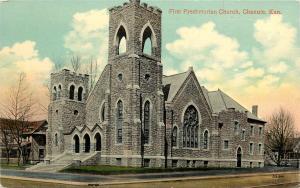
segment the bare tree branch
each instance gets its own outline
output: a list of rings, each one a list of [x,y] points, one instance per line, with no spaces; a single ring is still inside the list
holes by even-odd
[[[277,167],[278,166],[282,165],[282,161],[286,156],[288,152],[292,149],[294,140],[295,132],[294,119],[291,113],[288,111],[282,108],[280,108],[280,109],[272,114],[267,125],[265,140],[265,149],[266,153],[271,160],[276,163]]]
[[[89,92],[92,91],[93,87],[94,87],[97,81],[96,78],[97,80],[98,74],[98,61],[95,59],[91,57],[89,61],[89,70],[85,71],[89,74],[89,86],[88,90]]]
[[[29,90],[28,84],[25,81],[26,75],[23,73],[21,73],[17,82],[15,86],[12,87],[9,94],[8,93],[8,98],[7,102],[4,106],[2,114],[7,121],[7,130],[9,130],[9,134],[12,138],[14,143],[18,146],[18,163],[20,166],[21,158],[23,156],[22,141],[23,143],[22,137],[25,131],[27,131],[29,124],[29,120],[33,117],[36,112],[36,109],[34,109],[35,102],[33,99],[32,94]]]
[[[73,71],[77,73],[80,69],[81,65],[81,60],[80,56],[76,55],[75,57],[74,54],[71,58],[70,63],[71,61],[71,65],[73,69]]]

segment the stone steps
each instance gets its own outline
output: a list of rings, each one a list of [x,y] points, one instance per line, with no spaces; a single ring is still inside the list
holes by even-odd
[[[50,164],[46,164],[45,162],[41,163],[38,164],[32,167],[26,169],[26,170],[31,171],[50,172],[56,172],[61,170],[72,164],[73,160],[78,160],[83,161],[83,160],[93,156],[95,154],[93,153],[86,153],[88,154],[84,154],[73,156],[75,155],[70,154],[66,154],[53,161],[50,161]]]
[[[31,171],[46,172],[56,172],[61,170],[65,168],[67,165],[44,165],[46,166],[42,166]]]

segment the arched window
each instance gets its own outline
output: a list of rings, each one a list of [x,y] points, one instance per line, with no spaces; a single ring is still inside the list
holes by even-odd
[[[90,138],[88,134],[85,134],[84,137],[84,151],[85,153],[89,153],[90,151]]]
[[[238,147],[237,152],[237,167],[241,167],[242,161],[242,152],[241,147]]]
[[[151,39],[149,38],[148,37],[145,41],[143,51],[143,53],[151,55],[152,53],[152,48]]]
[[[191,127],[193,126],[190,127],[191,131],[191,148],[192,146],[194,149],[195,144],[194,146],[194,140],[195,134],[194,130],[195,132],[195,126]]]
[[[152,34],[152,29],[151,31],[150,27],[147,27],[144,31],[143,36],[142,49],[143,53],[147,54],[152,55],[152,40],[151,42]]]
[[[174,127],[172,133],[172,146],[176,147],[177,145],[177,127]]]
[[[53,100],[56,100],[57,98],[57,90],[56,86],[54,86],[53,91]]]
[[[78,89],[78,101],[82,101],[83,89],[84,88],[80,87]]]
[[[186,125],[184,125],[183,128],[183,147],[186,147]]]
[[[101,137],[100,133],[96,133],[95,138],[95,151],[101,151]]]
[[[208,139],[209,135],[207,130],[205,130],[203,140],[203,149],[208,149],[208,144],[209,140]]]
[[[74,100],[74,94],[75,86],[73,85],[71,85],[69,91],[69,99]]]
[[[117,143],[122,143],[122,132],[123,116],[123,106],[122,101],[118,101],[117,106]]]
[[[73,137],[74,145],[74,149],[75,153],[79,153],[80,151],[80,143],[78,135],[76,135]]]
[[[187,147],[190,147],[190,143],[191,139],[190,140],[191,137],[190,126],[187,126],[187,145],[186,143]]]
[[[195,148],[199,147],[198,146],[198,133],[199,129],[197,125],[195,128]]]
[[[58,146],[58,136],[56,132],[55,137],[55,146]]]
[[[61,91],[62,89],[60,84],[58,87],[58,93],[57,98],[59,99],[61,96]]]
[[[122,54],[120,53],[125,53],[127,49],[126,50],[127,45],[127,41],[126,43],[127,37],[126,32],[124,27],[122,26],[120,26],[119,30],[118,30],[116,38],[117,46],[117,55]]]
[[[144,107],[144,123],[143,132],[144,144],[149,144],[149,140],[150,132],[149,134],[150,124],[150,102],[148,101],[146,101]]]
[[[101,107],[100,114],[100,120],[102,123],[105,119],[105,103],[103,103]]]
[[[126,40],[125,36],[121,38],[119,45],[119,54],[125,53],[126,51]]]
[[[187,147],[196,148],[198,145],[198,124],[199,122],[198,117],[198,113],[195,107],[191,105],[186,110],[184,114],[183,125],[183,147]]]

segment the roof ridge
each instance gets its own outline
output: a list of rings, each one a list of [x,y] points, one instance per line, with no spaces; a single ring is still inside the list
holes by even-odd
[[[238,102],[232,97],[227,94],[224,92],[220,90],[220,91],[222,94],[227,96],[228,97],[240,106],[248,111],[248,109],[246,108]],[[250,111],[250,113],[251,113],[251,112]]]
[[[206,100],[208,104],[211,109],[211,111],[213,111],[212,108],[211,99],[210,98],[208,89],[204,86],[200,86],[203,93],[203,94],[206,99],[205,95],[207,95],[207,99],[204,100]],[[203,92],[208,92],[206,94]],[[207,90],[205,91],[202,90]]]
[[[221,97],[223,102],[226,109],[228,109],[228,108],[224,99],[224,95],[223,97],[224,92],[221,92],[223,91],[218,88],[218,90],[217,90]]]
[[[234,98],[230,96],[224,92],[220,90],[220,91],[222,94],[222,99],[224,94],[225,95],[228,97],[241,107],[247,110],[248,113],[250,113],[256,117],[259,118],[257,115],[255,115],[245,107],[234,99]],[[227,109],[227,106],[226,107]]]
[[[183,72],[170,75],[163,75],[163,77],[170,77],[175,76],[189,72],[190,71],[185,71]]]
[[[210,91],[208,89],[206,90],[210,93],[215,92],[219,92],[219,88],[218,90],[214,90]]]
[[[184,76],[184,78],[180,84],[180,85],[177,90],[175,94],[175,95],[172,96],[171,101],[176,97],[178,93],[181,89],[184,83],[185,83],[191,72],[189,69],[188,71],[181,73],[184,74],[182,73],[186,73],[188,74]]]

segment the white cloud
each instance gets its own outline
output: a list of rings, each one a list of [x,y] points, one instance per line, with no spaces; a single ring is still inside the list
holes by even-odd
[[[243,63],[242,63],[240,67],[243,68],[247,68],[253,66],[253,61],[248,61]]]
[[[265,87],[265,89],[268,89],[266,88],[270,86],[274,86],[274,84],[280,80],[280,78],[273,75],[268,75],[264,76],[262,80],[258,81],[257,85],[260,87]]]
[[[27,59],[29,58],[36,57],[38,54],[37,50],[35,48],[35,42],[27,40],[21,43],[16,43],[11,47],[5,47],[1,49],[1,55],[4,56],[4,55],[9,56],[11,53],[15,57]]]
[[[254,27],[255,30],[254,35],[255,39],[263,46],[259,49],[253,49],[258,57],[263,59],[265,63],[277,61],[283,59],[292,59],[300,53],[299,48],[295,47],[296,35],[296,28],[292,27],[290,24],[283,22],[282,15],[272,15],[269,17],[264,19],[260,19],[255,22]]]
[[[18,77],[20,73],[26,73],[26,82],[29,83],[29,86],[38,102],[46,106],[48,105],[48,91],[45,85],[45,81],[49,78],[50,73],[54,66],[53,62],[48,58],[41,58],[36,47],[36,42],[32,41],[27,40],[27,41],[16,43],[11,46],[7,46],[1,49],[0,50],[0,79],[1,87],[0,102],[5,103],[6,96],[11,86],[15,84]]]
[[[103,9],[101,10],[92,10],[85,12],[80,12],[73,15],[72,25],[72,29],[65,37],[65,42],[64,46],[72,53],[70,54],[81,56],[83,60],[88,60],[86,59],[92,58],[97,59],[100,64],[101,71],[105,65],[107,60],[108,42],[108,25],[109,19],[107,9]]]
[[[15,76],[21,72],[23,72],[30,77],[35,84],[41,83],[48,78],[51,71],[53,67],[53,62],[48,58],[40,58],[37,50],[35,46],[37,44],[33,41],[25,41],[20,43],[16,43],[10,47],[9,46],[5,47],[0,50],[0,80],[3,85],[9,85],[15,81]]]
[[[236,39],[229,37],[218,32],[215,28],[215,24],[212,22],[208,22],[198,27],[181,27],[176,31],[179,36],[179,39],[167,44],[166,47],[169,52],[176,57],[184,61],[185,66],[188,65],[194,64],[198,62],[205,65],[208,65],[212,63],[215,63],[222,67],[229,68],[233,66],[238,63],[243,62],[247,57],[247,53],[239,50],[239,44]]]
[[[280,62],[277,64],[274,63],[273,65],[270,65],[269,70],[271,73],[285,73],[288,69],[288,65],[284,62]]]
[[[265,71],[263,70],[265,69],[259,68],[254,68],[252,67],[248,69],[241,73],[242,74],[246,76],[244,77],[256,78],[254,77],[259,77],[263,76]]]
[[[224,78],[223,71],[219,68],[214,69],[212,68],[202,68],[204,69],[199,69],[195,71],[195,74],[198,76],[199,80],[203,82],[203,81],[207,81],[211,82],[218,81],[222,79],[223,76]]]
[[[168,70],[164,71],[164,75],[170,76],[169,75],[177,74],[179,71],[175,69],[166,69]]]
[[[171,56],[176,58],[181,62],[173,67],[178,67],[179,71],[187,70],[187,66],[193,66],[201,84],[206,86],[210,90],[214,90],[220,88],[231,95],[235,96],[238,101],[249,106],[253,104],[257,104],[261,105],[262,116],[269,115],[276,106],[283,106],[299,114],[300,95],[299,97],[300,51],[297,42],[297,29],[288,23],[284,22],[282,16],[277,16],[273,15],[266,18],[256,20],[253,25],[254,29],[253,35],[258,44],[252,51],[246,52],[242,51],[237,40],[231,37],[218,32],[213,22],[209,22],[197,27],[182,27],[177,30],[178,39],[166,45],[166,47]],[[298,121],[300,118],[296,117]]]

